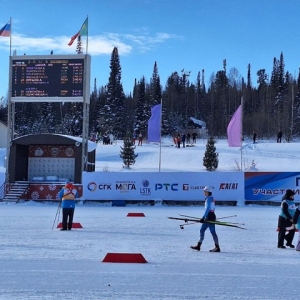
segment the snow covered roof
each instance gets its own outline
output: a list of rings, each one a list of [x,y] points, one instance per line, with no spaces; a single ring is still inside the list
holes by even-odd
[[[190,117],[190,120],[195,124],[199,125],[199,127],[204,128],[206,128],[206,122],[202,121],[192,117]]]
[[[63,142],[69,144],[70,144],[74,143],[69,140],[74,141],[75,146],[80,146],[82,142],[82,137],[77,137],[68,135],[56,134],[43,133],[41,134],[34,134],[22,136],[17,138],[12,141],[12,143],[19,144],[34,144],[45,143],[45,141],[49,142],[49,144],[54,143],[53,139],[56,137],[58,143]],[[88,152],[92,152],[96,149],[97,145],[96,143],[89,140],[88,141]]]

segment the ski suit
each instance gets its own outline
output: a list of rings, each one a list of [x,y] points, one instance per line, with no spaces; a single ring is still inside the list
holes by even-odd
[[[204,214],[202,218],[203,220],[214,221],[216,220],[215,209],[215,201],[212,195],[205,197],[205,210]],[[214,241],[217,245],[219,244],[218,239],[218,237],[215,230],[215,224],[205,223],[203,223],[200,229],[200,238],[199,242],[202,243],[204,239],[205,235],[205,231],[209,228],[210,231],[212,235]]]

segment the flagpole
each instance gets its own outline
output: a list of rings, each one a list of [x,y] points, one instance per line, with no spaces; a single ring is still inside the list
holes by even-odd
[[[243,171],[242,162],[242,154],[243,138],[243,95],[241,98],[241,138],[240,136],[241,140],[241,149],[240,147],[241,153],[241,171]]]
[[[160,130],[159,134],[160,140],[160,146],[159,161],[159,173],[161,170],[161,130],[162,126],[161,128],[162,118],[162,97],[161,100],[161,104],[160,119],[160,124],[159,128]]]
[[[10,16],[10,57],[11,55],[11,47],[12,33],[12,19]]]
[[[88,21],[88,14],[87,17],[87,32],[86,45],[86,54],[88,54],[88,26],[89,28],[88,24],[89,26]]]

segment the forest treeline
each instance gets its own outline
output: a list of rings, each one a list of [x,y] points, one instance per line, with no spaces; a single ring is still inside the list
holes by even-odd
[[[101,134],[108,132],[119,138],[131,136],[134,130],[142,132],[147,138],[147,124],[151,114],[151,108],[162,101],[163,112],[162,119],[162,134],[167,135],[185,131],[188,127],[189,118],[193,117],[206,122],[208,135],[217,138],[226,137],[226,129],[231,118],[243,99],[243,137],[251,136],[253,131],[258,132],[258,138],[267,138],[274,137],[279,129],[283,130],[284,138],[288,141],[300,135],[300,72],[295,79],[290,72],[285,70],[284,57],[282,52],[278,58],[273,58],[273,68],[271,74],[267,74],[265,68],[253,72],[249,63],[245,80],[236,68],[227,69],[226,58],[223,62],[222,69],[211,75],[206,86],[205,70],[199,71],[195,82],[190,82],[189,73],[184,70],[174,72],[167,78],[167,82],[163,86],[160,80],[158,64],[154,61],[153,72],[148,83],[145,77],[134,80],[132,93],[125,95],[122,84],[122,71],[118,49],[114,48],[111,55],[110,64],[110,72],[107,84],[99,87],[95,78],[93,82],[93,89],[90,95],[89,118],[89,130],[90,136],[97,131]],[[15,131],[18,136],[39,133],[55,133],[80,136],[82,131],[83,118],[82,103],[64,103],[43,102],[39,103],[15,103]],[[7,122],[7,104],[2,104],[0,111],[0,120]]]

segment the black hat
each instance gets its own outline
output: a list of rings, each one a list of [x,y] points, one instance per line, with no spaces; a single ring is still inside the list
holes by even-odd
[[[286,190],[286,196],[288,197],[290,197],[296,194],[295,193],[293,190],[289,189]]]

